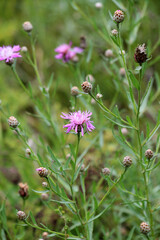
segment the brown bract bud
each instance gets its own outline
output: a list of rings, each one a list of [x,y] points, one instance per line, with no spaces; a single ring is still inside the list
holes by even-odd
[[[20,189],[19,190],[19,195],[23,198],[27,198],[29,195],[28,191],[28,187],[27,183],[20,183],[18,184]]]
[[[42,182],[42,186],[44,187],[48,187],[48,183],[46,182]]]
[[[24,22],[22,26],[23,26],[24,31],[29,32],[31,32],[33,28],[32,24],[30,23],[32,22],[27,21],[25,22]]]
[[[25,212],[22,211],[18,211],[17,214],[19,220],[25,220],[26,216]]]
[[[148,223],[144,222],[143,221],[140,225],[140,229],[141,233],[146,234],[148,234],[150,231],[150,225]]]
[[[146,158],[150,160],[153,156],[154,155],[152,150],[151,149],[147,149],[149,150],[146,150],[145,154]]]
[[[18,120],[13,116],[12,116],[8,118],[8,122],[9,126],[13,128],[17,128],[17,127],[19,124]]]
[[[113,19],[116,23],[121,23],[124,19],[124,12],[120,10],[116,10],[114,14]]]
[[[47,177],[48,173],[48,170],[46,168],[42,167],[38,168],[36,170],[38,173],[40,177]]]
[[[102,171],[103,174],[106,175],[110,175],[110,169],[108,168],[103,168]]]
[[[71,95],[73,96],[77,96],[79,94],[79,90],[77,86],[73,86],[71,89]]]
[[[47,193],[43,193],[41,194],[41,198],[43,201],[47,201],[49,199],[49,195]]]
[[[80,39],[80,48],[85,49],[86,49],[87,45],[86,41],[86,37],[85,36],[81,36]]]
[[[140,64],[144,63],[145,61],[146,63],[147,57],[145,44],[141,44],[143,45],[140,45],[136,48],[134,56],[136,62]]]
[[[85,93],[90,93],[92,89],[92,84],[89,82],[86,81],[81,84],[82,88]]]
[[[132,164],[132,160],[130,156],[125,156],[123,160],[123,163],[124,167],[130,167]]]

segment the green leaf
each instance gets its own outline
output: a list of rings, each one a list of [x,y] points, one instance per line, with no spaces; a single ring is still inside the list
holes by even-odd
[[[139,81],[137,79],[133,74],[131,71],[128,71],[130,79],[133,85],[136,89],[139,89],[140,85],[139,86]]]
[[[114,121],[114,120],[110,118],[105,115],[104,117],[106,118],[113,123],[121,127],[128,128],[133,128],[131,126],[125,125],[116,121]]]
[[[35,219],[31,211],[30,211],[29,215],[33,223],[33,224],[37,226],[37,224]]]
[[[135,225],[131,230],[127,239],[128,240],[132,240],[133,239],[133,235],[136,228]]]
[[[144,96],[142,98],[140,110],[140,114],[142,114],[145,110],[147,106],[148,101],[150,93],[152,88],[153,82],[153,80],[155,79],[151,78],[146,89]]]

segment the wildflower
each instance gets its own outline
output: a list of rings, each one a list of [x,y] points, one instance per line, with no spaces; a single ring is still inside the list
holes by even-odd
[[[146,150],[145,154],[146,158],[150,160],[153,156],[153,151],[151,149],[147,149],[149,150]]]
[[[120,10],[116,10],[114,14],[113,19],[116,23],[121,23],[124,19],[124,12]]]
[[[40,177],[47,177],[48,173],[48,170],[46,168],[42,167],[38,168],[36,170],[38,173]]]
[[[79,92],[79,90],[77,86],[73,86],[71,89],[71,95],[73,96],[77,96]]]
[[[141,233],[146,234],[148,234],[150,231],[150,227],[148,223],[144,222],[143,221],[140,225],[140,229]]]
[[[95,6],[97,9],[101,9],[103,6],[104,5],[100,2],[97,2],[96,1]]]
[[[125,158],[124,156],[123,163],[124,167],[126,167],[126,168],[131,166],[132,164],[132,160],[130,156],[126,156]]]
[[[22,183],[22,182],[18,184],[20,189],[19,190],[19,195],[23,198],[27,198],[29,195],[28,191],[28,187],[27,183]]]
[[[33,27],[31,23],[32,22],[27,21],[25,22],[24,22],[22,26],[23,26],[24,31],[28,32],[29,33],[32,31]]]
[[[104,56],[105,54],[105,57],[109,58],[113,57],[113,51],[111,49],[107,49],[109,50],[106,50]]]
[[[118,35],[118,31],[115,29],[114,28],[111,32],[113,36],[117,36]]]
[[[144,61],[145,63],[147,59],[146,48],[145,44],[141,44],[143,45],[140,45],[136,48],[134,56],[136,62],[140,64],[144,63]]]
[[[19,124],[18,120],[13,116],[10,116],[8,119],[8,123],[11,128],[17,128],[17,127]]]
[[[92,112],[87,111],[83,112],[85,111],[81,112],[79,109],[79,111],[71,113],[71,112],[68,114],[62,113],[61,117],[65,119],[70,120],[70,123],[66,125],[63,126],[63,128],[67,128],[66,134],[67,133],[71,132],[70,131],[74,129],[76,133],[82,132],[81,133],[83,137],[84,134],[84,127],[88,133],[89,132],[90,132],[96,128],[92,125],[92,122],[94,121],[90,121],[90,117],[92,114]]]
[[[77,47],[71,48],[72,44],[72,42],[68,43],[70,44],[63,44],[59,46],[55,49],[55,52],[59,53],[56,55],[55,56],[56,59],[61,59],[64,61],[62,62],[67,62],[75,58],[76,55],[82,53],[83,51],[83,49],[79,47]]]
[[[81,84],[82,88],[85,93],[90,93],[92,89],[92,84],[89,82],[86,81]]]
[[[103,174],[106,175],[110,175],[110,169],[108,168],[103,168],[102,171]]]
[[[11,65],[13,63],[13,59],[15,58],[22,57],[19,52],[21,48],[20,47],[19,45],[14,45],[13,47],[10,46],[6,46],[0,47],[0,61],[6,60],[5,61],[5,62]]]
[[[22,211],[18,211],[17,214],[19,220],[25,220],[26,216],[25,212]]]

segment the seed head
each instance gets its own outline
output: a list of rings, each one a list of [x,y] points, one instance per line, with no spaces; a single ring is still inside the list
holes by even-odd
[[[49,195],[46,193],[42,193],[41,195],[41,199],[45,201],[47,201],[49,199]]]
[[[123,163],[124,167],[130,167],[132,164],[132,160],[130,156],[125,156],[123,160]]]
[[[48,173],[48,170],[46,168],[42,167],[38,168],[36,170],[38,173],[40,177],[47,177]]]
[[[105,57],[109,58],[113,57],[113,51],[111,49],[107,49],[109,50],[106,50],[104,56],[105,54]]]
[[[100,2],[97,2],[96,1],[95,6],[97,9],[101,9],[103,6],[104,5]]]
[[[22,52],[25,53],[29,50],[28,49],[26,46],[23,46],[21,49]]]
[[[141,44],[143,45],[140,45],[136,48],[134,56],[136,62],[140,64],[144,63],[144,61],[145,63],[147,59],[146,48],[145,44]]]
[[[95,79],[94,79],[93,75],[89,74],[86,76],[86,81],[91,81],[89,82],[94,83]]]
[[[92,84],[90,82],[86,81],[81,84],[82,88],[85,93],[90,93],[92,89]]]
[[[27,183],[20,183],[18,184],[20,189],[19,190],[19,195],[23,198],[25,199],[26,198],[29,196],[28,190],[28,186]]]
[[[79,94],[79,90],[77,86],[73,86],[71,89],[71,95],[73,96],[77,96]]]
[[[19,220],[25,220],[26,216],[25,212],[22,211],[18,211],[17,214]]]
[[[13,128],[17,128],[17,127],[19,124],[18,120],[13,116],[10,116],[8,120],[8,122],[9,126]]]
[[[25,22],[24,22],[22,26],[23,26],[24,31],[28,32],[28,33],[32,31],[33,27],[31,23],[32,22],[27,21]]]
[[[48,183],[46,182],[42,182],[42,186],[44,187],[48,187]]]
[[[25,151],[25,155],[28,159],[31,155],[31,151],[28,147]]]
[[[117,36],[118,35],[118,31],[115,29],[114,28],[111,32],[113,36]]]
[[[108,176],[109,174],[110,176],[110,169],[108,168],[103,168],[102,171],[103,174]]]
[[[116,23],[121,23],[124,19],[124,12],[120,10],[116,10],[114,14],[113,19]]]
[[[48,232],[43,232],[42,236],[44,240],[48,238]]]
[[[124,77],[126,73],[124,68],[120,68],[119,72],[120,76]]]
[[[98,93],[96,96],[97,99],[100,99],[104,96],[102,94]]]
[[[148,234],[150,231],[150,225],[148,223],[144,222],[143,221],[140,225],[140,229],[141,233],[146,234]]]
[[[151,149],[147,149],[149,150],[146,150],[145,154],[146,158],[150,160],[153,156],[154,155],[152,150]]]

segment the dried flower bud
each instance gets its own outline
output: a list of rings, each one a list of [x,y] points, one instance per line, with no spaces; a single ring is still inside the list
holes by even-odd
[[[29,50],[28,49],[26,46],[22,46],[21,51],[25,53]]]
[[[120,68],[119,73],[122,77],[124,77],[126,73],[124,68]]]
[[[81,84],[82,88],[85,93],[90,93],[92,89],[92,84],[89,82],[86,81]]]
[[[86,81],[91,81],[89,82],[94,83],[95,79],[94,79],[93,75],[89,74],[86,76]]]
[[[104,56],[105,54],[105,57],[109,58],[113,57],[113,51],[111,49],[107,49],[109,50],[106,50]]]
[[[99,99],[103,97],[103,95],[99,93],[96,95],[97,100],[98,99]]]
[[[147,149],[149,150],[146,150],[145,154],[146,158],[150,160],[153,156],[153,151],[151,149]]]
[[[47,177],[48,173],[48,170],[46,168],[42,167],[38,168],[36,170],[38,173],[40,177]]]
[[[145,61],[146,63],[147,57],[145,44],[141,44],[143,45],[140,45],[136,48],[134,56],[136,62],[140,64],[144,63]]]
[[[97,2],[96,1],[95,6],[97,9],[101,9],[103,6],[104,5],[100,2]]]
[[[150,225],[148,223],[144,222],[143,221],[140,225],[140,229],[141,233],[146,234],[148,234],[150,231]]]
[[[71,89],[71,95],[73,96],[77,96],[79,94],[79,90],[77,86],[73,86]]]
[[[26,216],[25,212],[22,211],[18,211],[17,214],[19,220],[25,220]]]
[[[123,160],[123,163],[124,167],[130,167],[132,164],[132,160],[130,156],[125,156]]]
[[[17,128],[17,127],[19,124],[18,120],[13,116],[10,116],[8,120],[8,122],[9,126],[13,128]]]
[[[121,132],[125,137],[128,133],[128,132],[127,128],[123,128],[122,127]]]
[[[48,232],[43,232],[42,236],[44,240],[48,238]]]
[[[114,14],[113,19],[116,23],[121,23],[124,19],[124,12],[120,10],[116,10]]]
[[[44,201],[48,201],[49,197],[50,196],[46,193],[42,193],[41,195],[41,199]]]
[[[102,171],[103,174],[106,175],[110,175],[110,169],[108,168],[103,168]]]
[[[28,159],[31,155],[31,151],[28,147],[25,151],[25,155]]]
[[[42,186],[44,187],[48,187],[48,183],[46,182],[42,182]]]
[[[80,39],[80,48],[85,49],[86,49],[87,45],[86,41],[86,37],[85,36],[81,36]]]
[[[29,32],[31,32],[33,28],[32,24],[30,23],[32,22],[27,21],[25,22],[24,22],[22,26],[23,26],[24,31]]]
[[[111,32],[113,36],[117,36],[118,35],[118,31],[115,29],[114,28]]]
[[[29,195],[28,191],[28,187],[27,183],[20,183],[18,184],[20,189],[19,190],[19,195],[23,198],[27,198]]]

